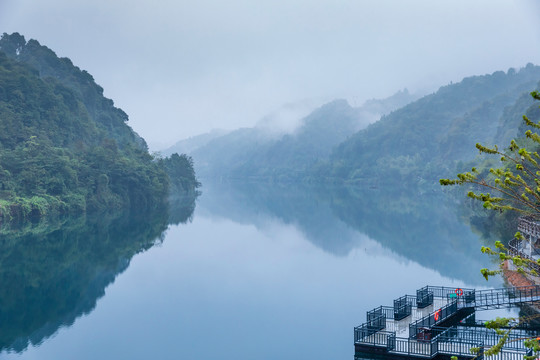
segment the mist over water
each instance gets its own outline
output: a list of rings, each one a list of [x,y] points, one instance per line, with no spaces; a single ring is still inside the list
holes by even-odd
[[[469,288],[501,285],[500,280],[485,282],[479,273],[480,267],[491,266],[488,259],[480,253],[481,240],[447,208],[439,210],[448,214],[444,222],[433,222],[438,213],[429,197],[411,199],[411,207],[422,206],[425,212],[404,211],[401,215],[391,211],[391,202],[377,191],[366,191],[356,197],[346,188],[272,187],[261,184],[207,184],[192,216],[186,206],[173,208],[167,219],[176,219],[167,229],[156,232],[140,232],[141,241],[152,244],[139,254],[127,253],[121,268],[112,267],[108,273],[109,280],[98,286],[93,307],[73,317],[71,321],[56,323],[50,316],[48,335],[40,340],[39,332],[22,322],[16,333],[18,337],[3,343],[2,359],[104,358],[213,359],[217,354],[224,359],[299,359],[351,359],[353,355],[352,328],[365,320],[365,312],[379,305],[390,305],[392,300],[428,284]],[[106,249],[125,243],[119,227],[120,232],[109,233],[108,240],[92,258],[113,251]],[[87,230],[84,226],[70,232],[70,238],[84,238]],[[11,303],[23,302],[25,294],[15,295]],[[90,273],[103,274],[104,268],[98,264]],[[19,345],[24,338],[33,339],[28,347]],[[70,293],[58,292],[59,298],[71,299]],[[42,296],[50,293],[53,288],[42,287]],[[55,267],[63,268],[67,265],[59,258]],[[418,246],[411,246],[409,236],[414,236]],[[25,243],[37,241],[30,234]],[[429,225],[424,225],[414,219],[424,219]],[[168,220],[162,215],[155,224]],[[417,237],[417,232],[434,236]],[[444,237],[455,232],[453,240]],[[449,248],[447,242],[460,242]],[[59,241],[51,237],[48,241],[52,244]],[[11,327],[4,323],[6,334]],[[343,216],[343,209],[352,217]],[[387,215],[377,209],[386,209]]]

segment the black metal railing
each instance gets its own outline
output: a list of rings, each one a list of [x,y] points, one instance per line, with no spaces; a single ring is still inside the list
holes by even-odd
[[[461,326],[443,327],[439,326],[459,312],[463,315],[469,314],[468,310],[461,312],[464,308],[483,309],[488,309],[506,306],[512,306],[540,301],[540,286],[530,286],[511,288],[481,290],[426,286],[417,291],[417,297],[406,295],[394,300],[394,307],[380,306],[367,312],[367,322],[354,328],[354,340],[359,349],[374,347],[378,352],[385,351],[389,354],[398,354],[424,358],[434,358],[437,354],[454,355],[462,357],[472,357],[470,351],[472,347],[483,349],[492,347],[499,342],[501,335],[490,329],[477,326],[473,313],[462,320]],[[411,308],[433,302],[434,297],[448,300],[445,305],[431,312],[427,315],[409,324],[409,337],[398,337],[391,326],[396,320],[400,320],[412,314]],[[501,352],[501,359],[516,360],[522,358],[526,351],[523,345],[523,338],[535,337],[539,332],[533,332],[529,329],[513,329],[507,342]],[[483,359],[483,351],[477,358]],[[470,321],[474,327],[467,327]]]
[[[386,338],[391,332],[378,330],[370,327],[366,325],[361,325],[363,326],[356,327],[354,333],[354,343],[363,343],[370,344],[376,346],[383,346],[386,342]]]
[[[394,301],[394,320],[401,320],[407,317],[412,314],[412,307],[416,305],[416,297],[409,295],[405,295],[395,300]]]
[[[434,296],[433,291],[429,291],[429,285],[417,290],[417,296],[416,294],[417,300],[417,307],[420,308],[424,308],[432,304],[433,304]]]
[[[434,297],[441,298],[447,298],[451,295],[454,294],[458,296],[459,297],[462,291],[464,293],[468,292],[473,291],[476,289],[457,288],[453,287],[433,286],[427,286],[421,289],[427,289],[428,292],[432,292],[434,295]]]
[[[456,356],[461,357],[465,356],[469,358],[475,356],[471,352],[471,348],[480,348],[482,355],[478,354],[479,356],[475,357],[476,360],[480,359],[483,354],[483,344],[477,342],[464,340],[454,341],[447,341],[437,340],[438,349],[438,353],[448,355]]]
[[[373,335],[386,328],[386,318],[393,318],[393,308],[384,306],[380,306],[366,313],[367,322],[359,326],[354,328],[354,333],[355,343]]]
[[[476,292],[475,303],[474,305],[476,309],[491,309],[517,305],[536,302],[540,301],[540,285],[532,285],[530,286],[516,287],[499,289],[481,290]]]
[[[501,326],[502,329],[512,329],[513,332],[522,331],[526,334],[531,336],[540,333],[540,324],[533,323],[529,322],[524,322],[512,321],[506,326]],[[481,328],[486,327],[487,320],[475,320],[475,313],[473,313],[468,316],[460,321],[459,325],[467,327],[479,327]]]
[[[395,338],[395,345],[391,352],[395,354],[399,354],[411,356],[432,358],[437,355],[438,350],[437,341],[427,342],[418,342],[410,339],[404,338]]]
[[[507,251],[508,255],[512,256],[516,256],[532,261],[526,266],[534,270],[538,273],[540,273],[540,266],[533,257],[526,253],[522,250],[524,247],[523,242],[528,240],[513,238],[515,239],[510,240]],[[534,246],[531,243],[530,246]]]
[[[409,338],[417,339],[419,334],[424,333],[426,328],[430,328],[436,325],[441,323],[446,320],[450,317],[457,313],[458,309],[458,302],[459,301],[455,300],[436,310],[409,325]]]
[[[374,333],[369,336],[357,336],[355,339],[355,344],[373,347],[386,350],[389,354],[396,354],[420,357],[433,358],[439,354],[452,355],[463,357],[472,357],[471,348],[479,348],[482,350],[475,359],[481,359],[483,354],[483,349],[491,347],[499,342],[501,335],[490,329],[481,329],[477,328],[471,329],[459,326],[448,328],[434,327],[431,329],[434,336],[428,341],[421,341],[414,339],[397,337],[395,332],[385,331],[381,331]],[[498,358],[512,360],[522,359],[527,351],[523,344],[522,334],[516,333],[510,335]]]
[[[380,306],[367,312],[367,324],[372,327],[375,327],[379,329],[384,329],[386,325],[386,319],[393,319],[393,308],[385,306]]]
[[[471,328],[460,326],[454,326],[449,328],[434,328],[433,331],[438,333],[434,338],[439,340],[439,342],[469,342],[478,344],[483,343],[486,347],[490,347],[496,345],[504,335],[498,334],[495,330],[486,328]],[[508,339],[505,345],[505,349],[524,350],[525,352],[526,349],[522,340],[527,337],[531,337],[531,335],[523,331],[513,331],[508,335]]]
[[[457,294],[452,294],[448,295],[448,301],[457,300],[458,302],[458,308],[471,308],[475,307],[476,303],[476,290],[465,289],[457,289]]]
[[[526,235],[532,236],[533,237],[537,239],[540,237],[540,222],[539,222],[535,219],[531,217],[520,217],[518,221],[518,231]]]

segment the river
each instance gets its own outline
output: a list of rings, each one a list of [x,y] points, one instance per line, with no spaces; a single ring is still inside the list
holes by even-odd
[[[381,305],[391,305],[394,299],[426,285],[439,285],[464,288],[501,287],[501,279],[485,281],[478,271],[483,267],[496,267],[479,249],[486,242],[459,218],[456,204],[440,193],[414,194],[396,191],[389,194],[379,189],[324,188],[265,184],[206,184],[196,202],[179,203],[171,208],[145,216],[119,215],[80,218],[33,224],[3,232],[1,241],[0,276],[3,285],[0,301],[0,359],[247,359],[353,359],[353,327],[365,321],[366,311]]]

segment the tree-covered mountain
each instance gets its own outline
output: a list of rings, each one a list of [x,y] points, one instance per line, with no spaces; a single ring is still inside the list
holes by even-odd
[[[234,178],[268,178],[295,179],[320,159],[328,156],[331,149],[360,128],[367,125],[357,109],[353,108],[344,100],[336,100],[317,109],[302,120],[302,124],[293,134],[287,134],[264,147],[258,151],[252,151],[246,161],[242,163],[237,163],[231,173]]]
[[[329,165],[316,169],[315,175],[336,178],[345,181],[363,184],[423,184],[427,183],[438,184],[438,178],[453,175],[457,162],[472,160],[476,155],[475,143],[479,142],[488,145],[515,136],[517,127],[514,121],[508,118],[525,112],[530,104],[529,100],[522,96],[524,92],[529,92],[535,88],[540,78],[540,67],[529,64],[518,72],[512,69],[505,73],[501,71],[489,75],[469,77],[458,83],[442,87],[435,93],[424,97],[382,118],[377,122],[360,131],[341,144],[333,151]]]
[[[509,157],[502,157],[497,154],[484,153],[469,162],[459,162],[455,173],[468,173],[474,168],[479,180],[484,179],[487,184],[491,184],[489,188],[483,185],[465,182],[462,186],[453,188],[445,187],[445,191],[457,195],[464,200],[466,196],[469,201],[463,201],[460,207],[465,219],[470,222],[472,228],[482,232],[484,237],[499,239],[504,242],[514,238],[518,217],[523,216],[522,212],[514,211],[494,211],[488,207],[484,208],[485,203],[469,196],[470,191],[478,194],[486,191],[507,200],[511,204],[519,208],[521,200],[515,202],[511,194],[505,191],[501,193],[495,190],[497,186],[497,180],[491,169],[505,169],[511,172],[516,169],[516,164],[505,160]],[[527,131],[535,130],[525,122],[523,116],[533,123],[540,123],[540,108],[531,93],[527,92],[521,96],[514,105],[505,109],[500,127],[495,138],[496,147],[503,153],[511,154],[510,147],[512,140],[518,146],[526,149],[533,154],[540,152],[540,146],[525,135]],[[441,179],[440,184],[448,184],[447,179]],[[532,189],[537,185],[531,177]],[[517,157],[517,153],[511,156]],[[453,174],[453,178],[457,177]]]
[[[145,141],[126,124],[128,117],[121,109],[115,107],[113,101],[103,96],[103,90],[88,73],[73,65],[69,59],[57,57],[55,53],[35,40],[26,41],[22,35],[16,33],[9,35],[4,33],[0,41],[0,218],[37,216],[49,213],[79,212],[115,208],[127,208],[138,209],[156,206],[168,196],[170,180],[166,170],[175,164],[183,166],[193,166],[189,161],[173,161],[169,159],[157,159],[149,154]],[[193,170],[186,167],[176,172],[187,175],[183,186],[193,190],[197,185]],[[176,184],[180,179],[173,179]]]
[[[236,130],[222,136],[212,138],[190,153],[197,163],[197,172],[201,177],[224,178],[238,178],[290,180],[305,176],[308,170],[320,161],[327,158],[333,148],[348,137],[377,119],[382,115],[413,101],[416,97],[404,89],[388,99],[378,100],[370,100],[361,107],[353,108],[344,100],[337,100],[326,104],[316,109],[301,119],[288,119],[299,124],[291,132],[273,131],[271,124],[264,122],[258,126]]]
[[[498,71],[488,75],[467,77],[460,82],[443,86],[436,92],[417,100],[404,90],[387,99],[368,101],[360,108],[353,108],[345,100],[337,100],[322,106],[303,118],[295,131],[285,134],[272,133],[261,127],[243,128],[218,137],[206,137],[207,141],[191,152],[198,165],[201,176],[214,178],[324,182],[344,182],[372,186],[391,184],[396,186],[427,185],[438,186],[438,178],[449,176],[477,155],[474,145],[478,142],[486,144],[504,143],[517,134],[521,116],[532,103],[526,94],[536,87],[540,76],[540,67],[530,64],[519,70]],[[377,122],[376,114],[383,115]]]

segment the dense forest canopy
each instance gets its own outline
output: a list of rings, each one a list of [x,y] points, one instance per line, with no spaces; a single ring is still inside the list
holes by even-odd
[[[392,113],[352,136],[335,149],[328,167],[321,167],[330,176],[349,182],[370,183],[383,181],[409,185],[428,182],[438,187],[438,178],[447,174],[452,174],[458,161],[471,161],[478,152],[473,150],[476,142],[492,144],[500,137],[515,136],[517,127],[515,122],[507,120],[507,116],[525,111],[531,103],[520,95],[535,88],[540,78],[540,67],[529,64],[518,72],[511,68],[507,73],[499,71],[490,75],[467,77],[462,82],[441,87],[436,93],[427,96]]]
[[[55,53],[35,40],[26,41],[22,35],[16,33],[9,35],[4,33],[0,41],[0,216],[22,218],[50,213],[80,212],[116,208],[142,209],[155,206],[166,199],[172,182],[175,188],[192,192],[199,184],[196,180],[191,159],[185,156],[166,159],[159,159],[149,154],[145,141],[126,124],[128,117],[126,113],[115,107],[113,101],[103,96],[103,90],[94,80],[90,74],[73,65],[69,59],[57,57]],[[170,178],[167,171],[174,173],[182,178]]]

